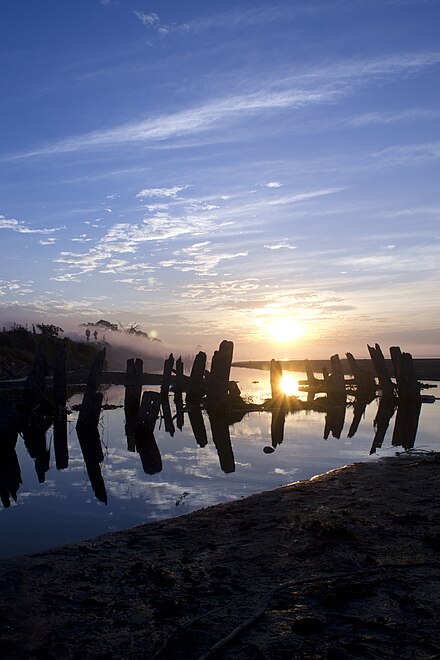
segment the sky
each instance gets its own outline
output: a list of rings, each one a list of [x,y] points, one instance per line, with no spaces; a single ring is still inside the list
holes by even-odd
[[[366,355],[366,343],[380,342],[384,350],[395,344],[419,357],[440,355],[440,185],[440,3],[436,0],[160,0],[1,0],[0,9],[0,318],[4,323],[56,323],[68,329],[101,319],[138,326],[176,350],[215,349],[223,338],[234,341],[236,359],[327,357],[333,352]]]

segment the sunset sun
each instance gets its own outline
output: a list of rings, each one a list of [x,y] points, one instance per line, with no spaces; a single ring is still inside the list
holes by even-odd
[[[269,332],[273,341],[280,343],[288,343],[296,341],[302,334],[303,330],[299,322],[284,318],[282,319],[278,319],[272,322],[269,326]]]

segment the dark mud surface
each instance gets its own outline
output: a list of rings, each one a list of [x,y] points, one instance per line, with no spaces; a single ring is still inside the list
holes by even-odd
[[[161,658],[186,659],[210,657],[247,659],[310,658],[440,658],[440,458],[436,455],[414,455],[345,467],[314,479],[179,517],[27,557],[0,562],[0,658]]]

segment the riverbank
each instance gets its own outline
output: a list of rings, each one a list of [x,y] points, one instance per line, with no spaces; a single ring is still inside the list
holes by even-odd
[[[320,477],[185,515],[31,556],[0,561],[0,656],[7,658],[194,658],[205,657],[213,646],[247,621],[248,625],[217,653],[220,658],[345,658],[364,657],[435,658],[440,651],[440,502],[438,496],[440,458],[434,454],[425,456],[405,456],[341,468]]]

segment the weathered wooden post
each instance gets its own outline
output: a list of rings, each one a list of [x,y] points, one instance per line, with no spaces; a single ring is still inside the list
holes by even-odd
[[[168,433],[173,437],[175,433],[175,427],[173,422],[169,400],[168,396],[161,396],[161,404],[164,422],[165,430]]]
[[[103,397],[103,393],[99,391],[106,352],[104,348],[96,354],[90,370],[83,399],[76,426],[76,428],[97,428],[99,421]]]
[[[312,389],[316,388],[317,384],[318,384],[317,380],[315,376],[309,360],[305,358],[304,362],[306,375],[307,375],[307,383],[309,388]]]
[[[203,381],[205,372],[207,355],[202,350],[196,354],[192,367],[186,394],[186,404],[188,405],[199,404],[203,395]]]
[[[282,367],[280,362],[274,359],[272,359],[270,363],[270,376],[271,394],[272,402],[279,404],[284,397],[284,392],[281,385],[282,377],[283,376]]]
[[[174,364],[174,357],[172,353],[168,357],[164,362],[164,366],[161,386],[160,391],[161,396],[168,396],[170,385],[172,372]]]
[[[11,497],[17,503],[17,494],[19,489],[22,484],[22,480],[20,467],[17,455],[14,447],[10,446],[2,447],[0,466],[0,499],[4,508],[9,508],[11,504],[10,499]]]
[[[53,378],[53,398],[55,406],[62,408],[65,408],[67,399],[67,339],[58,339],[56,343],[56,347]]]
[[[417,379],[413,362],[412,355],[408,353],[402,353],[400,347],[392,346],[390,350],[397,386],[399,399],[420,402],[420,385]]]
[[[175,375],[174,398],[174,402],[176,409],[176,424],[180,431],[183,429],[184,422],[183,403],[183,399],[182,395],[184,384],[184,368],[183,363],[181,357],[176,360],[175,367]]]
[[[126,416],[130,421],[135,418],[136,418],[139,410],[142,389],[143,369],[143,360],[138,358],[134,359],[131,358],[127,360],[125,379],[124,411]]]
[[[384,396],[389,397],[394,396],[394,386],[390,378],[385,360],[380,346],[376,342],[375,347],[367,346],[379,383],[379,388]]]
[[[355,381],[357,393],[361,395],[370,395],[376,392],[376,386],[373,374],[359,366],[353,355],[347,351],[346,355],[350,369]]]
[[[211,410],[217,410],[227,402],[228,396],[229,379],[233,353],[233,342],[225,340],[221,342],[218,350],[214,352],[211,363],[211,369],[207,386],[207,408]]]

